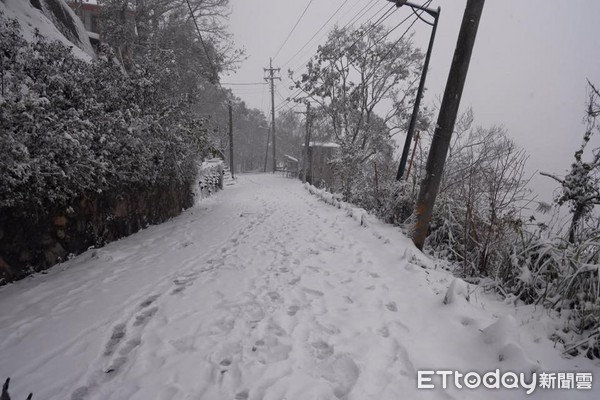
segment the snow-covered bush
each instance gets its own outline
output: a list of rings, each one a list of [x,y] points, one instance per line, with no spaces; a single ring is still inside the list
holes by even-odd
[[[10,21],[0,14],[0,70],[0,150],[3,156],[0,162],[0,209],[26,210],[30,212],[54,209],[85,193],[96,193],[123,188],[189,184],[195,178],[197,157],[205,150],[205,134],[201,120],[192,117],[186,102],[165,93],[170,78],[164,74],[164,65],[171,61],[166,53],[162,59],[149,57],[139,62],[126,76],[114,62],[109,50],[91,63],[78,59],[61,43],[48,41],[39,35],[31,44],[20,37],[17,21]]]

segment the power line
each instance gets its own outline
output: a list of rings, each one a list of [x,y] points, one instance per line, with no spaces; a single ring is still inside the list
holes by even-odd
[[[345,26],[342,28],[346,28],[354,23],[359,20],[367,13],[377,4],[377,0],[372,0],[371,2],[366,4]],[[380,12],[384,7],[385,9],[386,5],[385,3],[378,12]]]
[[[275,59],[278,55],[284,46],[290,38],[292,34],[306,13],[308,9],[313,2],[315,0],[310,0],[309,2],[291,30],[284,41],[281,45],[276,52],[275,56],[273,58]]]
[[[415,13],[416,17],[414,19],[407,28],[397,40],[392,44],[387,52],[378,60],[378,64],[381,64],[391,53],[407,34],[414,25],[419,19],[424,11],[422,10],[418,13],[419,14]],[[374,69],[365,79],[365,82],[367,85],[375,73]],[[412,14],[406,18],[399,24],[393,29],[395,29],[402,24],[412,16]],[[427,7],[433,0],[429,0],[424,3],[422,7]],[[369,49],[380,42],[380,40],[369,47],[363,54],[369,51]],[[383,37],[387,37],[388,33]]]
[[[367,30],[360,35],[346,50],[346,51],[351,49],[354,46],[361,40],[369,33],[378,25],[381,24],[395,12],[398,8],[394,5],[392,5],[390,9],[383,14],[383,15],[379,17],[379,19],[370,25]]]
[[[394,31],[401,26],[413,16],[408,14],[408,16],[382,36],[378,39],[365,50],[362,54],[364,55],[370,50],[390,35]],[[417,17],[410,25],[409,27],[394,44],[392,48],[399,43],[400,40],[405,36],[408,31],[413,26],[417,19],[422,19],[422,14],[424,11],[422,10],[418,13],[412,10],[414,15]],[[433,0],[429,0],[421,7],[427,7]]]
[[[350,12],[354,10],[354,8],[363,0],[357,0],[336,22],[336,24],[346,17],[346,16],[350,14]],[[363,9],[371,3],[378,0],[371,0],[367,5],[363,7]],[[356,17],[356,14],[355,15]]]
[[[413,21],[408,27],[405,31],[400,37],[390,48],[387,53],[383,56],[381,60],[384,60],[392,51],[396,46],[404,37],[416,22],[421,16],[424,11],[422,10],[421,10]],[[432,1],[433,0],[429,0],[421,7],[427,7]]]
[[[366,4],[365,6],[358,11],[342,29],[345,29],[352,23],[359,20],[377,4],[377,0],[371,0],[371,2]],[[309,41],[305,43],[302,47],[294,56],[284,63],[284,66],[290,62],[300,54],[304,48],[312,42],[316,35],[316,33]],[[307,64],[312,57],[313,56],[309,56],[308,58],[301,62],[290,70],[295,71]],[[387,6],[385,3],[371,18],[372,18]],[[327,34],[327,31],[321,35],[317,41]]]
[[[267,85],[267,83],[266,82],[248,83],[231,83],[223,82],[222,85],[231,86],[246,86],[263,85]]]
[[[296,100],[303,92],[301,89],[297,89],[295,93],[291,96],[283,103],[279,105],[276,109],[276,111],[279,111],[285,107],[289,104]],[[289,107],[291,108],[295,107],[295,104],[293,107]]]
[[[359,20],[367,13],[377,4],[377,0],[372,0],[361,8],[350,20],[342,29],[344,29],[352,23]],[[334,13],[308,41],[289,59],[284,63],[284,66],[289,63],[301,53],[313,40],[316,36],[339,11],[339,8]],[[290,70],[296,71],[307,64],[312,57],[313,56],[309,56],[309,58],[303,61]],[[380,12],[388,6],[385,4],[373,15],[369,19],[373,18]],[[337,21],[336,23],[348,14],[358,3],[355,3],[346,14]],[[320,40],[324,35],[324,34],[319,37]],[[342,6],[346,4],[344,3]],[[288,79],[292,79],[288,77]]]
[[[218,73],[216,67],[211,58],[206,45],[204,41],[195,16],[190,3],[189,0],[185,0],[187,4],[193,21],[199,37],[199,39],[206,55],[208,61],[213,71],[216,80],[220,87],[222,88],[221,84],[218,78]]]
[[[384,14],[380,16],[378,20],[370,26],[368,30],[351,45],[344,51],[347,51],[349,50],[361,39],[377,24],[383,23],[397,8],[393,4]],[[291,102],[295,100],[302,94],[302,90],[298,89],[295,95],[293,95],[283,104],[279,106],[276,110],[277,111],[284,107]],[[296,67],[294,71],[305,65],[309,62],[312,56],[304,62]],[[371,18],[372,18],[388,6],[385,5],[377,11]],[[330,18],[325,25],[331,20],[331,16]],[[306,43],[309,44],[312,38]],[[374,6],[375,2],[371,7]],[[320,28],[322,29],[324,25]]]
[[[284,64],[283,62],[282,67],[286,65],[300,53],[323,29],[335,16],[348,1],[347,0],[343,2],[329,18],[325,23],[324,23],[306,43],[303,47],[299,50],[289,59]]]
[[[313,40],[333,17],[340,10],[336,10],[334,13],[320,28],[294,55],[283,64],[283,66],[287,65],[301,53]],[[345,28],[354,22],[361,18],[368,12],[377,4],[377,0],[372,0],[368,3],[354,15],[354,17],[343,27]],[[299,69],[298,68],[306,63],[308,60],[301,63],[295,68],[293,70]],[[385,3],[375,15],[386,7],[388,6]],[[321,34],[320,38],[323,36]]]
[[[407,34],[421,16],[423,12],[422,10],[419,14],[415,13],[416,17],[404,32],[393,44],[383,57],[380,58],[379,63],[383,62],[391,53],[393,50]],[[344,51],[344,52],[349,50],[371,30],[378,24],[383,23],[392,13],[390,9],[375,21],[366,32],[348,47]],[[413,16],[411,14],[380,38],[365,51],[366,52],[375,45],[380,43],[384,39],[392,32],[405,23],[409,19]],[[286,105],[299,98],[302,93],[302,89],[298,89],[295,95],[293,95],[284,103],[278,106],[277,111],[285,107]],[[367,84],[374,74],[374,70],[370,75],[366,77],[365,81]],[[433,0],[429,0],[424,3],[423,7],[428,6]],[[378,11],[379,13],[383,8]],[[309,58],[306,63],[311,59]]]
[[[378,20],[369,27],[360,37],[356,39],[354,43],[346,49],[346,51],[352,48],[359,41],[372,29],[377,25],[384,22],[397,8],[393,4],[384,14],[380,16]],[[291,70],[295,71],[304,66],[308,63],[313,56],[311,56],[303,62]],[[383,4],[385,5],[382,7],[367,20],[369,21],[373,18],[379,13],[387,7],[387,4]],[[343,29],[344,29],[349,25],[347,24]],[[364,26],[366,22],[361,25]],[[376,4],[374,2],[373,6]]]

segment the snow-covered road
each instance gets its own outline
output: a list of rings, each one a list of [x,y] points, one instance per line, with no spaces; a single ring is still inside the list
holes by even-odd
[[[522,311],[487,298],[478,291],[470,293],[470,302],[460,295],[448,306],[441,302],[453,277],[435,268],[396,229],[376,222],[364,228],[344,212],[317,200],[298,181],[270,175],[241,175],[238,183],[169,222],[100,248],[89,251],[40,275],[0,288],[0,378],[11,376],[11,395],[17,400],[32,391],[35,399],[53,400],[76,399],[151,399],[264,400],[470,398],[524,399],[524,389],[502,390],[417,390],[416,378],[418,369],[448,369],[464,371],[517,370],[535,369],[558,372],[598,371],[598,366],[582,358],[574,360],[562,359],[546,336],[552,325],[542,312]],[[598,398],[597,381],[592,391],[536,391],[533,398]],[[488,331],[484,329],[510,313]]]

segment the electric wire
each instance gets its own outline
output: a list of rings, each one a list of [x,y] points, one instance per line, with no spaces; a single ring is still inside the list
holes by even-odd
[[[294,56],[284,63],[282,65],[283,68],[286,65],[304,49],[323,29],[337,14],[348,1],[346,0],[341,4],[329,18],[326,22],[321,25],[321,26],[315,33],[298,52],[296,52]]]
[[[353,44],[346,49],[348,50],[350,49],[359,41],[372,29],[383,22],[397,9],[393,4],[384,14],[380,16],[378,20],[372,24],[359,38],[357,38]],[[291,69],[294,72],[303,67],[307,64],[313,56],[311,56],[300,64],[298,64],[295,68]],[[368,19],[368,21],[363,22],[362,26],[363,26],[377,15],[388,6],[385,4],[381,8]]]
[[[300,22],[306,13],[308,9],[313,2],[315,0],[310,0],[309,2],[300,16],[291,30],[282,44],[281,44],[273,58],[274,60],[277,57],[282,49],[288,41]]]
[[[215,78],[219,86],[222,88],[221,84],[218,78],[218,72],[215,65],[212,60],[208,51],[206,44],[203,39],[201,32],[191,6],[189,0],[185,0],[187,4],[193,21],[199,37],[199,39],[206,55],[208,61],[215,76]]]
[[[385,60],[397,45],[406,35],[414,25],[418,19],[420,19],[424,9],[417,13],[413,11],[416,17],[410,24],[404,32],[394,43],[379,61],[380,63]],[[412,15],[407,16],[409,17],[403,19],[402,21],[380,38],[372,45],[366,50],[368,51],[373,46],[379,43],[388,36],[392,32],[408,21]],[[277,107],[276,106],[276,111],[280,110],[293,101],[299,98],[302,93],[302,89],[298,89],[287,101]],[[384,22],[391,14],[389,9],[385,14],[380,17],[371,27],[372,28],[376,24]],[[367,85],[375,72],[372,72],[365,80]],[[433,0],[429,0],[424,3],[422,7],[428,7]],[[345,50],[346,52],[353,47],[358,41],[356,41]],[[361,38],[365,36],[362,34]],[[310,61],[310,57],[307,62]]]
[[[358,11],[350,21],[341,29],[344,29],[354,22],[358,20],[364,16],[368,12],[377,4],[377,0],[371,0],[371,2],[366,4],[362,9]],[[284,66],[290,63],[294,59],[311,43],[316,36],[318,32],[302,46],[291,58],[286,61],[283,65]],[[294,71],[305,65],[312,56],[310,57],[290,70]],[[386,7],[388,4],[384,4],[371,18]],[[321,40],[324,35],[328,34],[325,32],[319,36],[317,42]]]

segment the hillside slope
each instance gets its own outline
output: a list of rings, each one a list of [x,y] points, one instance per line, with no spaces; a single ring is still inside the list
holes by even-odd
[[[73,47],[73,52],[78,56],[85,59],[89,59],[94,57],[94,51],[91,45],[86,31],[81,21],[67,5],[63,0],[0,0],[0,12],[2,12],[9,18],[18,19],[24,36],[28,40],[33,40],[37,28],[41,35],[51,40],[59,40],[69,47]]]

